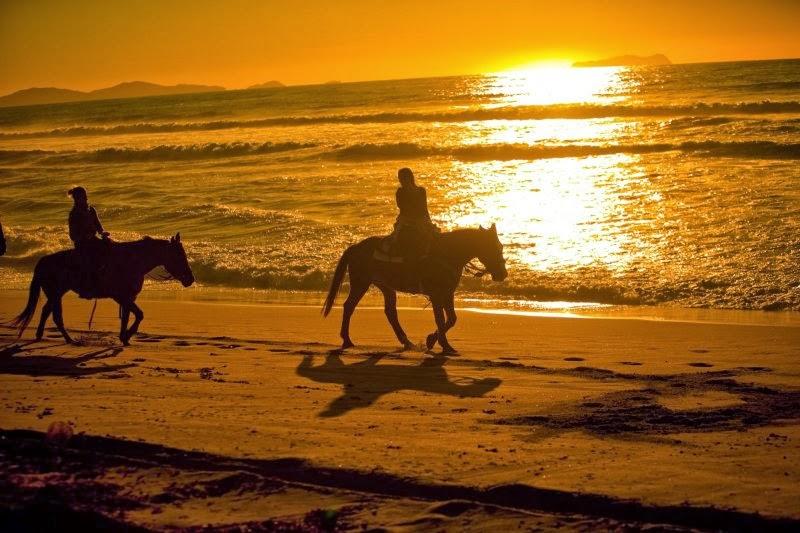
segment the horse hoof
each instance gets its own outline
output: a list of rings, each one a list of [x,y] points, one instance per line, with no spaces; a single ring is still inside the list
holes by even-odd
[[[458,351],[454,348],[452,346],[448,346],[443,349],[441,353],[442,353],[442,355],[452,356],[456,356],[460,355]]]
[[[438,337],[437,333],[432,333],[427,336],[426,341],[426,349],[431,350],[434,346],[436,342]]]
[[[347,350],[345,349],[351,348],[355,346],[351,341],[344,341],[342,345],[341,350]]]
[[[409,341],[405,341],[403,345],[402,350],[405,351],[409,351],[414,350],[418,347],[416,345]]]

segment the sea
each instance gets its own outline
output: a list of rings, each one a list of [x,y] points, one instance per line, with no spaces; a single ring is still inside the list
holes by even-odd
[[[300,294],[312,300],[327,288],[337,260],[346,247],[366,237],[390,233],[397,211],[394,201],[397,169],[409,166],[427,190],[432,216],[441,230],[497,224],[510,275],[503,284],[466,276],[457,296],[463,305],[520,309],[608,306],[800,311],[800,59],[636,67],[576,68],[548,65],[493,74],[284,87],[184,95],[0,108],[0,216],[8,241],[8,254],[0,260],[0,289],[25,289],[39,257],[71,246],[67,233],[68,188],[83,184],[107,229],[117,241],[181,233],[198,284],[187,291],[241,298],[282,298]],[[176,291],[179,284],[153,281],[146,291]]]

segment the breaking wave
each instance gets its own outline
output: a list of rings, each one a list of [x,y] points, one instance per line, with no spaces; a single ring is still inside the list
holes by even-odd
[[[430,112],[395,112],[309,116],[292,116],[247,120],[225,120],[206,122],[152,123],[147,122],[110,126],[79,126],[29,132],[14,132],[0,133],[0,140],[48,137],[93,136],[201,131],[209,131],[238,128],[258,128],[282,126],[300,126],[331,123],[353,124],[421,122],[464,122],[490,120],[584,119],[624,117],[660,117],[711,116],[729,114],[751,115],[793,113],[800,113],[800,101],[765,101],[744,103],[699,103],[691,105],[657,106],[572,104],[568,105],[524,106],[467,109],[462,111]]]
[[[234,143],[215,143],[184,145],[162,145],[144,149],[132,148],[105,148],[92,151],[67,151],[61,152],[37,150],[24,151],[16,150],[0,150],[0,162],[13,163],[34,158],[43,158],[43,162],[50,164],[55,163],[121,163],[159,161],[175,161],[209,159],[262,155],[313,148],[316,144],[291,142],[275,143],[270,142],[258,143],[238,142]]]
[[[463,161],[532,160],[556,158],[601,156],[616,154],[644,154],[676,151],[691,155],[709,157],[735,157],[755,159],[800,160],[800,143],[781,143],[770,141],[723,142],[719,141],[690,141],[676,144],[666,143],[594,145],[587,144],[551,145],[507,144],[438,146],[409,143],[363,143],[341,147],[334,146],[321,154],[324,158],[348,161],[411,159],[430,157],[449,157]],[[176,161],[244,157],[303,150],[320,146],[312,143],[243,143],[191,145],[164,145],[146,149],[122,148],[107,148],[85,152],[51,152],[38,150],[24,151],[0,151],[0,162],[12,164],[34,159],[46,164],[61,163],[131,163],[155,161]],[[320,157],[319,152],[308,157]]]
[[[471,161],[508,160],[529,160],[553,158],[599,156],[623,153],[638,154],[678,151],[690,154],[713,157],[737,157],[761,159],[800,159],[800,143],[790,143],[786,144],[769,141],[734,142],[700,141],[701,142],[614,145],[560,145],[538,146],[518,144],[504,144],[436,147],[420,145],[413,143],[375,144],[367,143],[349,146],[330,152],[329,156],[337,159],[348,160],[388,160],[442,156]]]

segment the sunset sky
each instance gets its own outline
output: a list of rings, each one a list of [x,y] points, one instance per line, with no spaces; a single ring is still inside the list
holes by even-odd
[[[800,18],[800,3],[796,0],[679,0],[667,2],[603,1],[422,1],[377,2],[357,0],[270,0],[184,1],[0,0],[0,94],[32,86],[52,86],[88,90],[137,79],[167,84],[200,83],[239,88],[273,79],[289,84],[416,77],[496,71],[546,60],[581,60],[621,54],[664,53],[674,62],[800,57],[797,23]]]

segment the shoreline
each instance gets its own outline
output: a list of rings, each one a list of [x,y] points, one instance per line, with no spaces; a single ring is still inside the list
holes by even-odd
[[[588,302],[504,300],[495,298],[477,298],[472,295],[460,295],[456,293],[456,310],[462,312],[496,315],[582,319],[641,320],[672,322],[800,327],[800,312],[788,310],[772,311],[741,309],[723,309],[641,305],[617,305]],[[175,287],[161,289],[146,286],[139,296],[139,301],[153,301],[182,302],[215,305],[321,308],[326,294],[320,291],[267,290],[214,287],[197,287],[186,289]],[[421,296],[398,293],[398,311],[412,311],[429,310],[427,299]],[[382,295],[372,287],[361,301],[358,309],[383,310]],[[27,289],[0,289],[0,297],[27,298]],[[339,292],[336,302],[339,307],[347,295],[346,288]],[[77,298],[71,292],[65,298]]]

